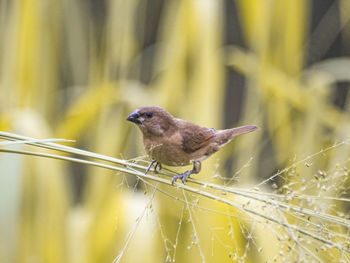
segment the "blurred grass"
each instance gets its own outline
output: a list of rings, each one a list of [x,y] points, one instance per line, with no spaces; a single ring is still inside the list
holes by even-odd
[[[348,240],[340,235],[347,235],[350,226],[320,221],[318,212],[343,218],[347,225],[349,204],[348,198],[349,122],[349,103],[346,97],[343,109],[334,104],[337,82],[349,82],[350,61],[338,57],[330,61],[317,61],[309,67],[305,62],[309,54],[311,10],[310,1],[235,1],[246,48],[225,44],[225,14],[226,1],[154,1],[124,0],[108,1],[82,1],[0,0],[0,129],[36,138],[56,137],[76,140],[79,148],[123,159],[133,158],[144,155],[139,131],[124,121],[128,113],[142,105],[160,105],[175,115],[208,127],[223,128],[225,115],[233,115],[224,107],[231,88],[226,71],[231,68],[246,78],[239,122],[228,125],[258,124],[261,131],[241,137],[205,162],[201,174],[194,178],[217,185],[232,185],[231,179],[240,186],[250,187],[275,174],[277,169],[284,172],[267,182],[276,186],[276,193],[286,196],[288,207],[292,205],[316,211],[310,225],[308,216],[289,213],[271,203],[266,206],[244,199],[229,192],[228,200],[276,218],[317,234],[317,224],[327,229],[319,236],[348,248]],[[349,253],[328,246],[322,247],[310,237],[296,233],[294,229],[265,222],[234,208],[161,184],[151,201],[152,188],[134,177],[84,165],[78,166],[51,160],[1,153],[0,158],[1,179],[0,204],[0,262],[112,262],[125,246],[128,235],[142,213],[146,211],[121,260],[125,262],[201,262],[232,262],[298,261],[311,259],[326,262],[330,260],[349,262]],[[341,0],[340,16],[343,47],[349,46],[349,4]],[[316,54],[332,44],[330,36],[310,50]],[[269,197],[270,187],[264,183],[263,192],[254,193],[260,198],[268,197],[275,202],[281,197]],[[322,19],[317,32],[327,32],[328,21]],[[192,203],[224,213],[209,212],[188,204]],[[235,159],[231,169],[224,167],[234,153]],[[156,19],[156,8],[160,14],[158,26],[150,29]],[[318,152],[337,142],[342,142],[340,146]],[[216,188],[215,195],[227,193]],[[338,231],[334,237],[326,231]],[[152,33],[155,43],[149,42]],[[178,198],[170,198],[159,191]]]

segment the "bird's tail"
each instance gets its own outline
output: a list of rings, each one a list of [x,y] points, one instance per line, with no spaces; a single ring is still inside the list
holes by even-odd
[[[256,130],[260,128],[259,127],[254,125],[246,125],[248,126],[243,126],[235,128],[230,129],[222,130],[217,131],[215,135],[216,142],[221,146],[220,148],[230,141],[235,137],[239,135],[251,132]]]

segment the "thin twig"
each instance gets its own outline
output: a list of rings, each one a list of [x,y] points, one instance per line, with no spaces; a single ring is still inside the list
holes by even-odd
[[[113,261],[113,263],[119,263],[125,253],[132,238],[135,234],[137,229],[147,210],[150,206],[153,200],[158,187],[158,184],[157,184],[151,196],[151,197],[144,208],[140,216],[137,218],[136,223],[133,228],[131,232],[129,232],[127,240],[123,248],[119,254]]]
[[[145,166],[136,165],[127,161],[93,153],[74,148],[52,143],[48,143],[38,142],[31,145],[48,148],[55,150],[77,154],[89,157],[120,164],[126,167],[126,168],[75,158],[50,154],[25,151],[17,151],[5,149],[0,149],[0,151],[11,153],[25,154],[30,155],[45,157],[87,164],[130,174],[137,176],[142,180],[147,179],[161,183],[171,185],[170,180],[166,180],[162,178],[150,175],[145,176],[143,172],[131,168],[130,166],[135,168],[145,170]],[[264,214],[255,211],[244,206],[232,202],[228,200],[200,189],[191,187],[187,185],[176,183],[177,187],[187,191],[195,193],[229,205],[237,208],[243,211],[266,219],[282,226],[291,228],[300,233],[304,234],[328,245],[340,249],[341,251],[350,252],[350,249],[342,246],[329,240],[323,238],[313,233],[294,225],[291,225]],[[199,185],[203,186],[204,189],[209,188],[237,194],[247,198],[265,202],[274,206],[281,207],[287,209],[291,209],[302,214],[310,213],[313,216],[348,227],[349,227],[349,222],[338,217],[325,214],[321,214],[310,211],[274,200],[266,199],[261,197],[261,192],[254,193],[243,190],[225,187],[196,180],[188,180]],[[32,140],[32,138],[21,136],[0,132],[0,137],[5,137],[10,140]],[[340,145],[339,143],[318,153],[319,154],[325,151]],[[260,194],[260,196],[256,196],[255,194]],[[307,159],[311,158],[310,155]],[[172,175],[166,174],[168,176]]]
[[[191,209],[189,205],[188,204],[188,200],[185,192],[182,190],[184,198],[186,202],[186,206],[189,213],[190,222],[191,222],[195,237],[195,242],[198,246],[199,252],[202,259],[202,262],[205,263],[205,257],[199,242],[199,236],[197,231],[195,225],[192,215]]]

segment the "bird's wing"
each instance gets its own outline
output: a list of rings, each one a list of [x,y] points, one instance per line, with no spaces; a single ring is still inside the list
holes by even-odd
[[[208,145],[211,141],[214,136],[215,132],[215,130],[202,127],[199,126],[191,123],[187,123],[186,127],[180,131],[182,138],[182,146],[183,150],[187,153],[192,153]]]

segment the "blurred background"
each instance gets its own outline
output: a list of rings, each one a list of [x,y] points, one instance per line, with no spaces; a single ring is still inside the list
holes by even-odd
[[[349,86],[350,80],[350,2],[346,0],[295,0],[291,1],[225,0],[61,0],[0,0],[0,130],[38,138],[62,138],[76,140],[71,146],[123,159],[148,160],[143,149],[141,132],[125,120],[128,114],[138,107],[158,104],[174,115],[207,127],[219,129],[250,124],[260,125],[261,130],[237,138],[222,150],[203,163],[201,173],[195,178],[213,183],[246,187],[254,186],[282,169],[310,156],[310,160],[297,167],[292,176],[287,179],[276,178],[264,185],[266,192],[292,181],[296,192],[319,171],[329,171],[336,167],[346,168],[350,153],[347,144],[312,158],[314,153],[350,138]],[[237,218],[188,207],[175,199],[157,192],[152,200],[153,191],[133,176],[61,161],[0,153],[0,262],[112,262],[121,252],[132,232],[132,238],[120,262],[263,262],[288,258],[263,230],[253,230],[251,223],[241,222],[239,212],[235,211]],[[349,178],[344,175],[339,182],[343,187],[341,194],[334,181],[326,193],[348,198]],[[201,206],[227,212],[229,207],[200,198]],[[165,186],[159,186],[166,192],[184,197],[181,191]],[[303,193],[318,195],[318,188],[310,186]],[[146,212],[134,233],[133,228],[146,206]],[[348,206],[342,205],[339,209],[348,214]],[[196,201],[198,197],[187,194],[187,198]],[[291,254],[289,259],[296,260],[297,255]],[[171,168],[179,172],[187,168]],[[320,255],[321,262],[328,256]],[[146,205],[151,200],[152,208]]]

